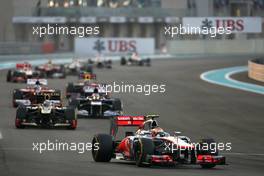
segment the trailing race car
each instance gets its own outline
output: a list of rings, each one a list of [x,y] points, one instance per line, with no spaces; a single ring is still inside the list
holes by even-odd
[[[47,99],[51,100],[56,101],[56,103],[60,105],[61,103],[61,90],[51,89],[46,86],[47,84],[47,80],[45,79],[28,79],[27,82],[28,86],[26,88],[16,89],[13,92],[13,98],[12,103],[13,101],[13,107],[16,107],[20,105],[26,105],[43,103],[43,101]]]
[[[50,59],[48,63],[47,63],[36,67],[37,72],[38,71],[47,78],[65,78],[66,76],[66,71],[64,65],[61,65],[53,64],[51,60]]]
[[[127,60],[125,57],[121,57],[120,64],[121,66],[125,65],[138,66],[151,66],[151,59],[149,58],[143,59],[136,53],[132,53],[130,57]]]
[[[32,126],[51,127],[66,127],[69,129],[76,129],[77,125],[77,119],[75,111],[75,109],[71,107],[64,107],[58,106],[55,104],[50,100],[46,100],[41,104],[30,105],[28,106],[22,105],[18,107],[16,115],[15,126],[18,128],[23,128],[27,126]]]
[[[110,91],[109,93],[106,89],[106,84],[101,84],[84,80],[79,80],[78,82],[74,83],[71,82],[67,84],[66,89],[66,98],[70,98],[74,99],[74,98],[82,96],[82,97],[86,97],[91,96],[94,92],[95,89],[98,89],[98,93],[102,96],[106,97],[104,98],[110,97]]]
[[[189,137],[183,136],[179,136],[178,133],[171,135],[158,126],[157,122],[154,118],[158,116],[119,116],[112,118],[111,123],[110,134],[96,134],[93,139],[92,144],[93,142],[92,155],[95,162],[109,162],[112,158],[130,161],[135,161],[137,166],[165,165],[186,164],[197,164],[202,166],[202,168],[212,168],[218,165],[225,165],[225,157],[218,155],[218,151],[203,147],[205,145],[209,145],[215,141],[211,139],[205,139],[196,145],[192,144]],[[135,133],[131,132],[125,132],[125,137],[119,140],[117,136],[118,130],[121,127],[133,127],[131,126],[138,127],[138,129]]]
[[[87,92],[83,95],[81,95],[77,97],[71,98],[69,101],[69,105],[77,108],[78,110],[78,116],[81,117],[104,118],[106,118],[114,116],[119,115],[122,113],[122,104],[120,99],[116,98],[108,98],[104,92],[100,93],[100,89],[99,91],[98,88],[92,88],[94,89],[92,94],[90,96],[90,92]],[[89,95],[89,96],[85,96],[88,95]]]
[[[26,62],[24,63],[17,63],[16,65],[16,69],[12,70],[8,70],[6,78],[7,83],[8,82],[15,82],[24,83],[28,80],[26,79],[36,78],[40,78],[44,76],[42,75],[41,74],[41,73],[32,69],[32,65]]]
[[[68,75],[77,75],[83,72],[84,72],[88,73],[93,74],[93,65],[85,62],[81,62],[81,61],[77,59],[72,59],[74,60],[70,63],[65,65],[66,73]]]

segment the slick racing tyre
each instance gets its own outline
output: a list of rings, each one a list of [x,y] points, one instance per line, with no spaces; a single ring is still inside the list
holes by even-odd
[[[26,107],[21,105],[22,106],[19,106],[16,112],[16,116],[15,123],[16,128],[23,129],[21,128],[25,128],[25,126],[21,124],[23,119],[25,119],[27,116],[27,111]]]
[[[7,82],[11,82],[12,76],[12,71],[10,70],[9,69],[7,73],[6,80]]]
[[[107,134],[98,134],[96,135],[95,135],[92,141],[92,155],[95,162],[109,162],[111,159],[113,155],[113,143],[112,136]]]
[[[13,107],[17,107],[19,105],[14,101],[18,99],[23,99],[23,95],[21,91],[17,89],[16,88],[13,92]]]
[[[127,61],[125,57],[121,57],[120,65],[122,66],[127,64]]]
[[[113,100],[113,105],[112,110],[115,111],[122,111],[123,110],[122,105],[122,103],[120,99],[116,98]]]
[[[77,120],[76,109],[73,107],[67,107],[65,111],[65,117],[68,121],[69,119],[70,125],[68,128],[69,129],[73,129],[73,130],[77,128]]]
[[[216,143],[214,139],[210,138],[206,139],[202,139],[200,143],[200,146],[202,146],[202,148],[201,147],[198,151],[197,149],[197,155],[201,154],[204,155],[210,155],[217,156],[218,154],[218,149],[216,148],[213,149],[211,148],[212,144],[214,144],[213,146],[217,147],[216,146]],[[217,165],[213,164],[210,164],[211,163],[207,164],[201,164],[201,167],[206,169],[215,167]],[[205,146],[211,146],[209,147],[208,148],[208,149],[203,149],[203,148],[207,148],[208,147],[204,147]]]
[[[135,157],[136,165],[139,167],[150,166],[151,162],[149,161],[147,161],[147,157],[154,154],[154,144],[152,140],[147,138],[140,138],[135,144]]]

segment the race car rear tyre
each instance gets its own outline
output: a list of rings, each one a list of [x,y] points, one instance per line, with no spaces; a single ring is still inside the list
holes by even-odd
[[[95,135],[92,141],[92,155],[95,162],[109,162],[111,159],[112,158],[114,149],[113,148],[113,143],[112,136],[107,134],[98,134],[96,135]]]
[[[73,83],[68,83],[66,90],[66,98],[70,98],[70,94],[69,96],[68,93],[72,93],[75,92],[74,86]]]
[[[112,110],[115,111],[122,111],[123,107],[122,109],[122,103],[120,99],[116,98],[113,100],[113,105]]]
[[[150,160],[149,162],[147,157],[153,155],[154,153],[154,149],[155,147],[153,141],[150,139],[145,138],[141,138],[137,143],[136,141],[135,150],[135,158],[136,164],[138,167],[142,167],[149,166],[151,165],[151,161]]]
[[[120,65],[122,66],[127,64],[127,61],[125,57],[121,57]]]
[[[13,92],[13,107],[17,107],[19,105],[14,101],[17,99],[23,99],[23,95],[21,91],[19,89],[15,89]]]
[[[16,118],[15,120],[15,124],[16,128],[21,129],[25,128],[25,126],[21,124],[21,119]]]

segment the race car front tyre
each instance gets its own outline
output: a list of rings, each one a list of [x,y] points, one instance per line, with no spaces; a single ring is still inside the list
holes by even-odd
[[[26,118],[27,114],[27,111],[25,106],[19,106],[16,112],[16,116],[15,123],[16,128],[20,128],[20,129],[25,127],[26,126],[22,125],[22,120]]]
[[[98,134],[96,135],[95,135],[92,141],[92,155],[95,162],[109,162],[111,159],[113,155],[113,143],[112,136],[107,134]]]
[[[150,166],[151,164],[151,162],[147,160],[147,157],[153,155],[154,153],[154,148],[155,148],[154,144],[152,140],[147,138],[140,138],[135,144],[135,157],[136,165],[139,167]]]
[[[8,70],[6,80],[7,82],[11,82],[12,75],[12,71],[10,70]]]

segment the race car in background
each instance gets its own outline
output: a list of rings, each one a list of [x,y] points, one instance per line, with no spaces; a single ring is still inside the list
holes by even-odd
[[[139,56],[138,53],[135,52],[131,54],[132,55],[127,58],[123,56],[122,58],[121,56],[120,65],[122,66],[126,65],[133,66],[151,66],[151,60],[150,58],[146,58],[144,59]]]
[[[43,103],[46,100],[52,100],[53,102],[53,104],[61,105],[61,91],[56,89],[52,89],[47,87],[47,80],[45,79],[28,79],[27,82],[27,87],[19,89],[14,89],[13,92],[13,100],[12,98],[13,107],[17,107],[20,105],[27,105]]]
[[[93,74],[93,65],[88,63],[89,62],[83,62],[77,59],[73,59],[73,61],[71,63],[65,64],[66,74],[69,75],[77,75],[81,73],[82,72],[86,72],[92,74]]]
[[[218,165],[225,165],[225,157],[218,154],[218,151],[207,148],[202,146],[214,143],[214,139],[205,139],[201,140],[200,145],[193,145],[189,137],[179,135],[179,132],[171,135],[158,126],[158,122],[154,119],[158,116],[116,116],[111,119],[111,123],[110,134],[96,134],[93,139],[92,144],[93,142],[92,155],[95,162],[109,162],[112,158],[130,161],[135,161],[136,165],[142,167],[142,166],[161,165],[190,164],[196,164],[201,165],[202,168],[212,168]],[[125,137],[119,140],[117,135],[119,127],[133,127],[137,127],[136,133],[129,131],[125,132]],[[98,147],[94,147],[96,142]]]
[[[122,114],[122,104],[120,99],[116,98],[110,98],[107,96],[107,92],[104,91],[100,91],[100,88],[89,86],[88,85],[87,91],[84,91],[84,94],[80,94],[79,93],[77,97],[71,97],[69,100],[69,105],[77,108],[78,112],[78,117],[100,118],[107,118],[118,115]]]
[[[41,73],[41,75],[44,75],[46,79],[47,78],[65,78],[66,76],[66,70],[64,66],[64,65],[55,64],[50,60],[49,59],[48,63],[41,65],[36,67],[35,69]]]
[[[18,128],[25,128],[26,126],[53,127],[65,127],[69,129],[76,129],[77,125],[77,119],[75,111],[76,110],[72,107],[65,107],[59,106],[56,104],[51,100],[45,100],[44,102],[40,104],[24,105],[19,106],[16,113],[15,126]]]
[[[77,82],[73,83],[74,82],[69,82],[66,87],[66,94],[65,92],[66,98],[75,97],[81,95],[85,96],[85,93],[88,97],[87,93],[93,93],[95,87],[102,87],[103,85],[92,82],[95,78],[96,80],[96,76],[95,74],[85,73],[81,73],[79,76],[79,80]],[[100,89],[100,91],[104,91],[102,90]]]
[[[91,59],[92,58],[88,59],[88,63],[94,65],[95,67],[100,69],[103,68],[111,69],[112,67],[112,60],[110,59],[108,59],[100,55],[96,56],[95,58]]]
[[[38,71],[34,70],[33,71],[32,65],[29,63],[25,62],[23,63],[18,63],[16,64],[16,68],[12,70],[13,69],[8,70],[6,78],[7,83],[8,82],[13,82],[26,83],[27,79],[36,78],[40,78],[44,76]]]

